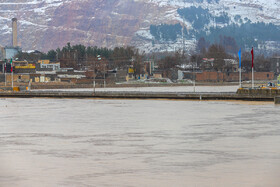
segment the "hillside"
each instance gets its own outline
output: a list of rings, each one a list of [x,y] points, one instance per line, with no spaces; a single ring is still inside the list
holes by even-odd
[[[19,43],[24,50],[38,49],[44,51],[63,46],[68,42],[72,44],[80,43],[87,45],[109,47],[128,45],[134,45],[148,52],[153,51],[177,50],[183,48],[182,25],[185,29],[183,35],[185,39],[186,50],[195,50],[196,41],[201,37],[209,38],[211,42],[217,40],[219,36],[213,35],[219,28],[219,33],[225,33],[235,25],[235,28],[253,24],[258,22],[271,23],[271,26],[264,29],[277,29],[280,24],[280,16],[278,12],[280,0],[271,0],[268,2],[264,0],[184,0],[102,0],[0,0],[0,46],[10,45],[11,41],[11,17],[18,17],[19,39]],[[279,43],[278,36],[264,37],[262,32],[252,38],[254,39],[253,45],[257,45],[260,49],[276,51]],[[192,16],[197,9],[201,10],[197,15],[204,15],[203,19],[196,20]],[[253,28],[262,28],[263,25],[258,25]],[[240,28],[237,33],[243,33]],[[240,45],[245,43],[236,41]],[[166,27],[160,28],[163,23]],[[191,7],[195,7],[191,13]],[[172,41],[167,37],[172,37]],[[248,46],[253,44],[248,42]],[[154,27],[153,31],[149,30]]]

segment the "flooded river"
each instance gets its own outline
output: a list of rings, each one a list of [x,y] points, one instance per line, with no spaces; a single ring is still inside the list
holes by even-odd
[[[0,99],[0,186],[6,187],[15,186],[111,186],[177,186],[206,187],[280,187],[280,106],[276,106],[271,103],[265,103],[206,101],[128,100],[45,99]]]

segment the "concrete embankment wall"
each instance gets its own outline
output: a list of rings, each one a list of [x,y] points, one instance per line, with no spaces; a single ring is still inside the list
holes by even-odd
[[[237,94],[242,95],[252,95],[250,96],[260,95],[273,97],[276,96],[280,96],[280,89],[254,89],[248,88],[246,89],[239,89],[237,90]]]
[[[210,93],[200,93],[178,92],[151,92],[129,91],[98,91],[94,93],[91,91],[84,92],[72,91],[73,92],[67,91],[24,91],[18,92],[6,91],[0,92],[0,97],[15,97],[26,98],[39,97],[62,98],[105,98],[136,99],[170,99],[193,100],[238,100],[261,101],[274,101],[275,97],[280,96],[280,89],[252,89],[248,88],[246,89],[242,88],[235,93],[222,93],[218,92]],[[24,90],[23,88],[19,90]]]
[[[276,97],[275,96],[274,103],[276,104],[280,104],[280,96]]]
[[[275,104],[280,104],[280,89],[272,88],[261,89],[257,89],[245,88],[247,89],[242,88],[237,90],[237,95],[244,96],[248,96],[253,98],[256,97],[262,97],[273,98]]]
[[[259,101],[273,101],[274,97],[269,96],[255,95],[254,96],[248,95],[242,95],[234,93],[183,93],[185,92],[177,93],[171,92],[167,93],[157,92],[96,92],[95,94],[92,92],[0,92],[0,97],[7,97],[30,98],[36,97],[47,98],[105,98],[112,99],[116,98],[121,99],[168,99],[191,100],[236,100]]]

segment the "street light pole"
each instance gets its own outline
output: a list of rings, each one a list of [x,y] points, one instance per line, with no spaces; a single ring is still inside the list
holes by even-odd
[[[13,62],[12,58],[10,62],[11,66],[11,72],[12,86],[12,90],[14,86],[13,77]]]
[[[93,91],[95,95],[95,89],[96,85],[95,80],[96,75],[95,74],[95,69],[96,61],[94,59],[94,65],[93,74],[94,78],[93,85]]]
[[[196,88],[195,77],[195,71],[194,62],[193,65],[193,91],[196,92]]]
[[[96,80],[96,73],[95,75],[96,65],[96,61],[94,61],[94,92],[95,94],[96,83],[95,78]],[[101,60],[101,56],[99,55],[97,55],[97,60],[100,61]]]
[[[5,65],[4,69],[5,75],[5,86],[7,86],[7,79],[6,75],[7,69],[7,60],[5,58]]]

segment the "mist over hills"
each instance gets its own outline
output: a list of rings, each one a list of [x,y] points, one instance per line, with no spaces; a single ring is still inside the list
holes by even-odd
[[[68,41],[72,44],[80,44],[103,47],[110,47],[129,45],[135,46],[147,52],[156,51],[171,51],[183,49],[183,43],[185,43],[185,50],[194,51],[198,40],[203,37],[208,41],[212,43],[219,42],[224,36],[234,38],[236,42],[236,47],[249,48],[254,45],[261,52],[279,52],[280,42],[279,30],[280,20],[279,10],[280,4],[280,0],[270,0],[269,2],[264,0],[109,0],[7,0],[0,0],[0,46],[11,45],[11,20],[14,16],[18,18],[18,29],[20,46],[25,50],[37,49],[43,51],[64,46]]]

